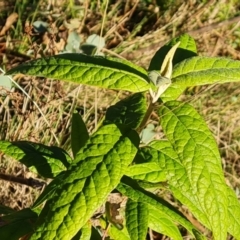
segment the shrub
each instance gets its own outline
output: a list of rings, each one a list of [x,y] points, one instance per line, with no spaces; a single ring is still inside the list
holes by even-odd
[[[40,76],[118,90],[127,90],[134,94],[108,108],[103,124],[90,136],[79,113],[73,113],[71,139],[73,159],[60,147],[51,147],[38,143],[0,141],[0,151],[15,158],[43,177],[54,179],[45,189],[31,208],[16,212],[2,206],[3,219],[9,222],[0,227],[0,239],[17,239],[25,234],[31,239],[89,239],[94,235],[93,239],[104,238],[90,220],[96,210],[106,203],[106,209],[99,221],[101,229],[112,223],[107,232],[111,239],[146,239],[148,228],[175,239],[182,239],[179,226],[184,227],[195,239],[203,239],[207,237],[176,208],[154,193],[153,189],[168,189],[179,202],[187,207],[197,220],[210,231],[214,239],[226,239],[228,232],[238,240],[240,235],[240,206],[234,191],[226,185],[221,165],[221,161],[217,145],[204,120],[190,104],[176,100],[187,87],[199,85],[240,81],[240,62],[225,58],[217,58],[198,56],[194,40],[186,34],[174,39],[157,51],[150,64],[148,71],[128,61],[106,57],[91,56],[69,53],[30,61],[10,70],[6,74],[22,73],[27,75]],[[120,193],[128,198],[125,208],[125,219],[123,224],[116,221],[111,213],[111,204],[106,202],[108,195],[115,192]],[[165,138],[154,141],[154,125],[149,125],[148,121],[153,111],[157,113]],[[150,95],[150,103],[146,102],[148,91]]]

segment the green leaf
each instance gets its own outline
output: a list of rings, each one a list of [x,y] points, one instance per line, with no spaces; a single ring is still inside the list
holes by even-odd
[[[92,227],[90,222],[87,222],[80,230],[71,240],[89,240],[91,239]]]
[[[228,210],[228,217],[229,215],[228,224],[228,231],[235,239],[239,240],[240,238],[240,204],[238,199],[234,191],[228,187],[227,188],[227,195],[229,203]]]
[[[31,209],[36,209],[38,207],[47,200],[49,200],[54,197],[54,194],[56,191],[61,185],[61,184],[64,180],[64,172],[62,172],[54,178],[54,181],[50,182],[34,203]]]
[[[151,147],[168,156],[168,160],[166,160],[166,168],[168,181],[174,196],[190,209],[197,219],[210,229],[211,229],[216,239],[226,239],[227,233],[227,224],[228,220],[227,213],[228,202],[226,186],[222,170],[221,163],[217,145],[212,135],[205,122],[193,107],[182,102],[172,101],[165,104],[160,107],[159,114],[164,132],[170,142],[171,146],[163,146],[162,142],[151,145]]]
[[[137,128],[140,124],[145,115],[147,108],[147,104],[146,99],[144,94],[140,93],[136,93],[120,101],[114,105],[109,107],[107,110],[106,115],[106,122],[110,121],[111,122],[117,124],[121,124],[125,125],[130,128],[134,128],[133,129]]]
[[[148,227],[148,205],[141,202],[137,202],[133,201],[129,198],[126,205],[125,215],[126,219],[126,226],[128,230],[131,240],[145,240],[146,238]]]
[[[150,163],[146,163],[136,164],[129,167],[127,172],[126,175],[135,179],[137,179],[147,181],[152,183],[156,183],[165,181],[166,180],[166,176],[165,172],[157,162],[148,162]]]
[[[149,227],[153,230],[157,232],[167,236],[175,240],[179,240],[178,239],[182,240],[182,237],[176,225],[171,218],[167,217],[166,215],[162,215],[157,212],[156,211],[154,208],[149,207]]]
[[[3,214],[9,214],[14,212],[16,211],[11,208],[3,205],[0,205],[0,215]]]
[[[173,76],[174,81],[179,83],[180,85],[191,86],[218,83],[235,82],[239,81],[240,75],[240,62],[238,61],[225,58],[207,57],[203,57],[197,56],[183,61],[177,65],[174,69]]]
[[[82,119],[82,117],[76,111],[72,116],[71,135],[71,146],[74,158],[75,158],[77,153],[86,143],[89,138],[89,136],[88,131],[84,122]]]
[[[144,147],[140,149],[139,150],[134,160],[134,165],[131,165],[125,175],[126,175],[135,179],[137,179],[153,183],[165,182],[166,180],[166,176],[165,169],[166,165],[165,163],[165,159],[162,159],[161,154],[156,150],[148,147]]]
[[[100,231],[102,230],[98,230],[96,226],[96,228],[92,226],[91,231],[91,236],[90,240],[102,240],[102,236],[100,235]]]
[[[42,144],[32,142],[22,141],[11,142],[5,141],[0,141],[0,151],[9,156],[14,158],[27,166],[32,171],[44,177],[48,178],[52,178],[54,177],[63,171],[67,169],[71,160],[68,154],[62,149],[58,147],[52,146],[46,146]]]
[[[126,90],[132,92],[140,92],[147,91],[149,87],[147,72],[142,68],[127,61],[118,59],[93,56],[89,56],[81,54],[63,54],[45,58],[30,61],[14,68],[7,72],[6,74],[15,74],[20,73],[28,75],[45,77],[74,82],[77,83],[111,89],[122,90]]]
[[[193,234],[192,230],[195,229],[193,225],[176,209],[174,207],[164,200],[158,197],[152,193],[147,191],[140,187],[139,186],[135,181],[129,178],[124,176],[121,181],[121,183],[117,186],[117,190],[124,195],[137,202],[141,202],[149,205],[149,207],[153,207],[158,214],[167,217],[171,219],[175,222],[180,224],[186,228],[191,234]]]
[[[207,240],[207,238],[202,234],[198,231],[194,230],[193,229],[194,236],[196,240]]]
[[[0,227],[0,239],[3,240],[9,240],[9,239],[13,240],[17,240],[21,237],[32,232],[33,230],[33,224],[36,220],[37,218],[37,214],[28,208],[21,210],[1,217],[3,221],[4,221],[8,222]]]
[[[167,54],[172,47],[178,43],[176,42],[180,42],[180,44],[174,55],[173,60],[173,66],[182,61],[185,59],[190,58],[197,55],[197,51],[196,46],[194,39],[190,36],[186,34],[181,35],[181,36],[174,38],[168,43],[159,49],[155,54],[151,61],[148,71],[158,70],[159,71]]]
[[[1,217],[2,219],[2,220],[10,222],[11,221],[16,221],[24,219],[34,218],[33,219],[37,217],[37,214],[35,212],[28,208],[24,208],[26,209],[23,209],[19,211],[15,211],[9,214],[7,214]]]
[[[36,231],[30,239],[51,239],[58,238],[62,240],[68,240],[75,236],[85,223],[89,220],[92,215],[104,202],[109,194],[117,185],[125,172],[127,167],[132,161],[137,151],[136,142],[137,136],[136,132],[132,131],[121,132],[116,125],[111,124],[101,127],[94,135],[92,135],[84,147],[80,149],[76,157],[75,161],[65,173],[63,173],[63,178],[61,183],[59,183],[59,187],[55,192],[54,197],[48,201],[39,217],[39,221],[36,227]]]
[[[176,99],[186,88],[192,86],[219,83],[234,82],[238,82],[240,78],[240,62],[238,61],[225,58],[207,57],[202,57],[199,56],[186,59],[175,66],[173,70],[172,78],[172,82],[171,86],[167,89],[161,97],[164,101]]]
[[[111,239],[118,240],[132,240],[129,236],[129,235],[126,228],[124,228],[121,230],[120,230],[116,227],[113,225],[112,224],[109,228],[108,233],[111,238]]]

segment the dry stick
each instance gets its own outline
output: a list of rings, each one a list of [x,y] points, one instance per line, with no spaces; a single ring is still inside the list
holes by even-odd
[[[83,19],[81,19],[81,23],[78,29],[78,33],[81,33],[85,23],[85,21],[87,17],[88,10],[89,4],[89,0],[85,0],[84,2],[85,8]]]
[[[216,23],[211,24],[207,26],[205,26],[201,28],[196,30],[192,30],[187,33],[191,35],[193,36],[197,36],[197,35],[205,33],[216,29],[217,28],[218,28],[229,25],[235,23],[239,22],[240,20],[240,16],[239,16],[229,19]]]
[[[211,24],[195,30],[188,31],[187,33],[193,37],[196,37],[200,35],[201,34],[211,32],[211,31],[221,27],[227,26],[232,24],[237,23],[240,21],[240,16],[238,16],[230,19],[226,20],[216,23]],[[154,49],[158,49],[160,47],[164,44],[165,44],[166,40],[162,41],[160,41],[156,43],[152,43],[150,46],[144,47],[129,53],[130,52],[125,52],[121,53],[121,56],[125,58],[130,60],[135,58],[135,59],[139,57],[139,56],[143,54],[147,51]]]
[[[97,120],[98,116],[97,114],[98,110],[98,89],[99,88],[95,87],[95,105],[94,103],[95,109],[95,122],[94,120],[95,126],[95,130],[97,129],[98,119]],[[103,34],[103,29],[106,18],[107,12],[107,10],[109,2],[110,1],[106,0],[106,4],[105,6],[103,18],[101,27],[100,36],[101,38]],[[98,55],[100,50],[99,48],[100,38],[99,39],[98,46],[97,48],[96,55]]]
[[[16,177],[14,176],[1,173],[0,174],[0,179],[3,180],[13,182],[20,184],[23,184],[29,186],[33,188],[40,188],[40,189],[47,183],[31,178],[24,178]]]
[[[54,132],[53,132],[50,124],[43,113],[38,105],[30,96],[14,79],[9,76],[7,76],[11,81],[12,82],[28,97],[33,103],[38,110],[42,116],[44,120],[50,129],[50,131],[54,137],[58,145],[60,145],[60,143],[57,137]],[[4,75],[5,73],[5,72],[1,67],[0,70]]]
[[[109,6],[109,0],[106,0],[106,5],[105,6],[103,18],[100,32],[100,37],[104,36],[103,35],[103,30],[106,19],[108,4]],[[99,37],[99,41],[96,54],[100,53],[99,52],[100,39]]]

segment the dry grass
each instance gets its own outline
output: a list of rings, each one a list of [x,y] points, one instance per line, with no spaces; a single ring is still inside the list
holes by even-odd
[[[69,28],[62,28],[65,19],[69,24],[72,19],[80,19],[77,29],[83,39],[93,33],[100,34],[101,30],[107,44],[103,52],[108,55],[126,58],[147,68],[150,61],[156,50],[173,37],[186,32],[193,36],[196,40],[200,55],[215,56],[227,56],[234,59],[240,59],[239,26],[240,22],[237,16],[240,6],[238,1],[212,0],[202,3],[193,0],[191,1],[184,1],[164,12],[154,5],[143,6],[140,1],[117,1],[109,6],[104,23],[103,18],[105,8],[97,2],[85,1],[77,6],[69,7],[62,1],[61,6],[54,0],[49,11],[49,16],[44,15],[48,8],[51,1],[39,1],[38,8],[35,14],[35,19],[43,19],[52,24],[53,33],[41,36],[31,36],[31,31],[26,34],[22,33],[22,48],[16,48],[20,40],[13,37],[17,27],[12,25],[6,36],[0,37],[0,58],[7,69],[29,59],[25,52],[31,48],[35,53],[35,57],[54,54],[59,52],[61,39],[65,43]],[[49,128],[44,119],[31,101],[16,88],[5,97],[0,99],[0,139],[5,139],[13,141],[20,140],[28,140],[50,145],[58,144],[69,151],[70,117],[75,108],[82,114],[90,132],[94,131],[97,124],[102,120],[105,108],[118,100],[123,95],[113,91],[102,90],[98,91],[94,88],[49,80],[19,76],[16,80],[40,107],[51,128]],[[194,88],[188,91],[180,98],[194,105],[205,118],[217,141],[220,151],[227,181],[239,195],[240,182],[238,178],[240,171],[239,165],[240,151],[239,137],[240,133],[240,115],[238,109],[240,103],[239,90],[240,83],[228,84]],[[21,185],[11,183],[1,180],[0,203],[19,209],[31,205],[37,192]],[[0,156],[0,170],[12,174],[25,177],[28,172],[26,168],[15,162]],[[34,19],[32,17],[19,19],[23,26]],[[15,9],[8,5],[8,13]],[[54,139],[53,132],[57,135],[58,140]],[[57,20],[61,14],[61,24]],[[0,21],[0,28],[5,24]]]

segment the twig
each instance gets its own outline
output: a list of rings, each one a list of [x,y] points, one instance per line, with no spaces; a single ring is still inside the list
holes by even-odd
[[[29,186],[33,188],[41,189],[46,183],[32,178],[24,178],[16,177],[14,176],[1,173],[0,174],[0,179],[3,180],[17,183],[22,184]]]
[[[240,16],[239,16],[226,20],[216,23],[211,24],[195,30],[188,31],[187,33],[193,37],[197,37],[201,36],[201,34],[205,33],[209,33],[214,30],[221,27],[227,26],[232,24],[237,23],[240,21]],[[130,49],[127,51],[122,52],[120,55],[125,58],[129,60],[133,59],[137,59],[140,55],[145,54],[150,51],[151,52],[155,52],[155,49],[157,49],[163,45],[164,45],[167,40],[165,38],[165,40],[152,43],[148,46],[137,49],[133,52],[131,51],[130,53]],[[139,42],[146,42],[147,39],[143,37],[141,41],[141,39],[138,39]],[[134,46],[133,42],[130,47]]]
[[[38,105],[30,96],[14,79],[9,76],[7,76],[11,81],[12,82],[28,97],[33,103],[38,110],[39,112],[42,116],[47,125],[50,129],[50,130],[58,145],[60,145],[60,143],[57,137],[54,132],[53,132],[50,124],[46,118],[42,111]],[[1,67],[0,70],[4,75],[5,73],[5,72]]]

